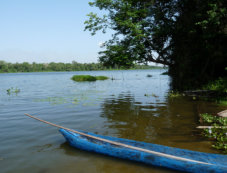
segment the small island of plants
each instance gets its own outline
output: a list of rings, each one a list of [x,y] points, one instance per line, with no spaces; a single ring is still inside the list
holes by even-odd
[[[84,75],[74,75],[71,79],[78,82],[89,81],[104,80],[110,79],[108,77],[104,76],[98,76]]]

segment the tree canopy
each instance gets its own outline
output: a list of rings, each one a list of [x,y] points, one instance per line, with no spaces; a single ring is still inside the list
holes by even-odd
[[[110,29],[114,31],[111,39],[105,42],[103,51],[99,52],[99,59],[104,65],[111,66],[119,65],[126,67],[132,66],[135,62],[144,63],[151,62],[160,63],[168,66],[170,75],[173,77],[173,87],[186,88],[191,84],[191,86],[201,85],[211,79],[226,75],[225,67],[227,66],[227,53],[226,49],[227,41],[227,1],[223,0],[209,0],[205,1],[201,0],[94,0],[90,5],[104,11],[104,16],[99,16],[92,12],[88,14],[89,18],[85,23],[85,30],[89,30],[92,35],[101,30],[104,33]]]

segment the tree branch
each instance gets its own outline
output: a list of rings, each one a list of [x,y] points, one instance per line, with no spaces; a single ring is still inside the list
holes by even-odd
[[[165,65],[171,65],[171,63],[164,60],[161,60],[159,55],[158,58],[155,59],[151,54],[147,59],[149,61],[162,64]]]

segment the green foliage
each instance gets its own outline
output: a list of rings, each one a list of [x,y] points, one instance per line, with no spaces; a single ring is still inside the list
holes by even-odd
[[[211,146],[217,149],[221,150],[225,153],[227,154],[227,122],[227,118],[214,116],[209,114],[204,113],[206,114],[201,114],[201,117],[204,122],[207,123],[211,124],[213,127],[214,128],[206,129],[205,129],[203,134],[207,137],[208,137],[215,140],[215,143]]]
[[[169,99],[170,98],[174,98],[183,96],[184,95],[179,92],[175,91],[170,91],[168,94]]]
[[[8,95],[10,95],[14,93],[17,94],[20,92],[20,89],[11,87],[12,88],[10,88],[6,90]]]
[[[163,44],[160,42],[159,38],[154,39],[150,35],[158,35],[163,34],[158,30],[159,24],[151,22],[153,21],[152,17],[156,11],[162,12],[160,6],[152,1],[142,1],[134,0],[136,1],[122,0],[97,0],[89,4],[92,6],[97,7],[101,10],[105,10],[108,14],[103,15],[102,17],[98,17],[97,14],[92,13],[88,14],[89,18],[85,23],[85,30],[89,30],[93,36],[97,31],[102,30],[102,32],[106,32],[109,28],[116,31],[112,39],[104,43],[106,50],[100,52],[100,61],[109,66],[114,66],[116,65],[121,66],[128,67],[132,66],[135,62],[144,63],[148,61],[154,61],[158,63],[169,64],[168,60],[166,58],[168,52],[163,50],[167,41],[168,43],[168,35],[162,35]],[[152,54],[152,49],[159,53],[159,55],[156,59]],[[168,14],[173,17],[173,14]],[[155,16],[159,18],[161,16]]]
[[[223,126],[227,125],[227,118],[220,117],[211,115],[206,113],[202,114],[201,115],[201,116],[204,122],[210,123],[214,123],[223,125]]]
[[[0,73],[19,72],[35,72],[54,71],[83,71],[102,70],[114,70],[121,69],[117,66],[113,68],[111,67],[106,67],[104,66],[100,63],[87,63],[81,64],[83,63],[78,63],[74,61],[71,63],[53,63],[55,62],[47,63],[38,63],[40,64],[33,62],[32,64],[26,63],[28,62],[20,63],[14,63],[16,64],[9,63],[2,61],[0,61]],[[163,67],[152,66],[136,64],[136,65],[133,66],[133,69],[152,69],[161,68]]]
[[[78,82],[89,81],[103,80],[107,80],[109,78],[105,76],[97,76],[83,75],[74,75],[71,79]]]
[[[173,89],[183,90],[188,89],[197,88],[210,81],[227,75],[226,67],[227,61],[227,54],[226,50],[227,40],[227,18],[227,1],[223,0],[209,0],[205,1],[199,0],[187,0],[183,1],[177,0],[158,1],[138,0],[95,0],[89,4],[93,7],[97,7],[106,13],[102,16],[92,13],[88,15],[89,19],[85,23],[85,30],[89,30],[93,36],[99,30],[105,33],[110,29],[115,31],[112,38],[104,43],[105,50],[99,52],[99,59],[104,65],[114,67],[116,66],[128,68],[137,62],[142,63],[152,62],[164,64],[169,66],[169,74],[173,77],[172,84]]]
[[[88,75],[74,75],[71,79],[78,82],[87,81],[96,81],[96,77]]]
[[[217,103],[223,106],[227,106],[227,98],[223,99],[221,99],[217,101]]]
[[[220,78],[214,81],[209,82],[206,86],[203,87],[204,89],[217,91],[225,93],[227,93],[227,78]]]
[[[110,79],[108,77],[104,76],[96,76],[96,78],[95,76],[96,80],[105,80]]]

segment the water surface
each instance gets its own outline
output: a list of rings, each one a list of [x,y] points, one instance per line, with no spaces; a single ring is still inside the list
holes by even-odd
[[[58,133],[57,129],[29,118],[22,114],[29,113],[38,117],[69,128],[87,131],[99,134],[142,141],[205,152],[216,153],[218,152],[210,147],[211,143],[205,138],[201,137],[199,131],[195,128],[199,123],[198,115],[201,113],[215,113],[222,110],[222,107],[210,102],[199,101],[188,98],[168,98],[169,86],[170,78],[165,75],[160,75],[164,70],[132,70],[128,71],[103,71],[81,72],[64,72],[0,74],[0,169],[2,173],[11,173],[15,172],[20,173],[36,173],[65,172],[86,173],[90,172],[95,173],[121,173],[176,172],[165,169],[158,168],[141,164],[83,151],[70,147],[63,137]],[[98,81],[94,82],[75,82],[69,79],[76,74],[105,75],[115,80]],[[12,87],[21,89],[19,93],[15,93],[7,94],[6,90]],[[153,77],[146,77],[150,73]]]

